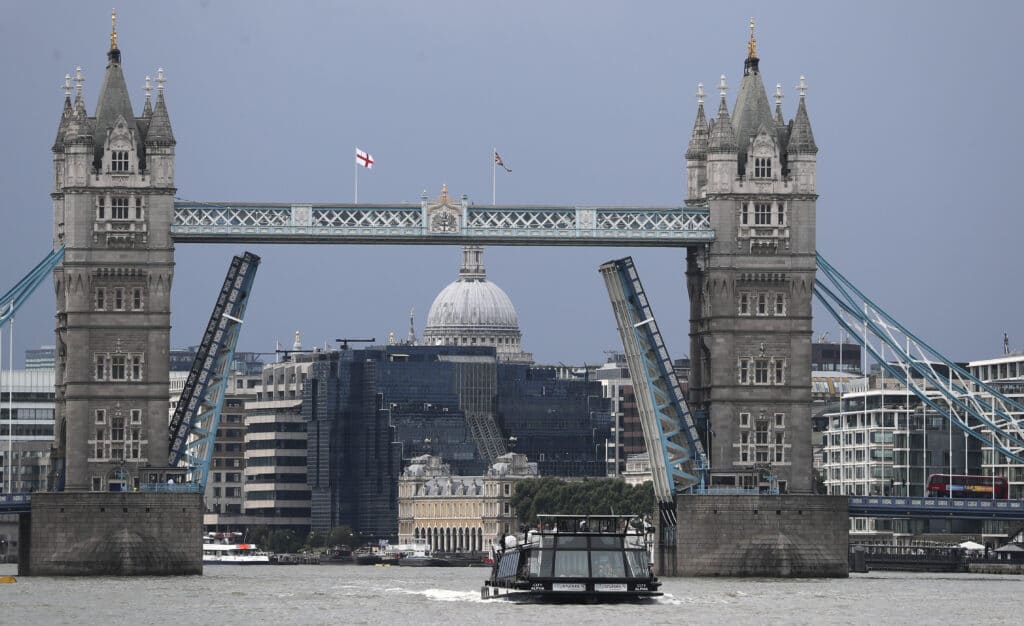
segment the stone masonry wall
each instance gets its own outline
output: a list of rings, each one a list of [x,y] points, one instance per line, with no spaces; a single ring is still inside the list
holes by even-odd
[[[846,496],[763,496],[723,495],[719,496],[681,496],[676,499],[678,519],[675,572],[661,571],[662,575],[753,577],[848,577],[848,505]]]
[[[31,545],[28,561],[20,571],[22,575],[57,576],[98,575],[132,576],[155,575],[202,575],[202,502],[200,494],[68,492],[32,494]]]

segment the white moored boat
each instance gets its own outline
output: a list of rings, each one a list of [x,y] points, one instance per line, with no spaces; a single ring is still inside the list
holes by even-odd
[[[259,550],[256,544],[240,542],[242,537],[242,533],[207,533],[203,538],[203,565],[210,564],[250,565],[255,564],[270,564],[269,555]]]

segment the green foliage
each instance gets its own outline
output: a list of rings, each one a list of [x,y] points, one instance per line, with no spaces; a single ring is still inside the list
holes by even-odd
[[[352,530],[350,526],[346,525],[342,525],[333,528],[327,536],[327,545],[332,547],[337,546],[344,546],[355,547],[362,544],[363,541],[360,535]]]
[[[264,525],[248,527],[245,537],[246,541],[256,544],[260,549],[265,549],[267,541],[270,531],[268,527]]]
[[[305,547],[312,548],[323,548],[326,544],[327,538],[327,534],[322,532],[311,531],[307,537],[305,544]]]
[[[654,509],[653,485],[649,482],[636,486],[632,486],[619,479],[603,478],[568,481],[550,477],[537,478],[515,482],[511,503],[521,523],[532,525],[536,523],[538,514],[634,514],[643,515],[652,514]]]
[[[302,548],[303,540],[292,529],[278,529],[270,532],[267,539],[267,550],[274,553],[296,553]]]

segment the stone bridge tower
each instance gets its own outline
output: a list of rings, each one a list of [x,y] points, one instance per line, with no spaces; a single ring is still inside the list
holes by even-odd
[[[752,20],[751,31],[741,84],[731,118],[727,107],[725,76],[721,78],[718,114],[709,123],[703,109],[703,90],[699,87],[697,115],[687,153],[687,205],[708,208],[717,241],[705,248],[690,248],[687,261],[687,280],[691,310],[691,372],[689,401],[692,409],[710,419],[703,435],[710,457],[715,485],[755,486],[773,473],[786,491],[807,493],[812,490],[810,357],[812,326],[811,298],[815,275],[816,148],[805,104],[806,86],[801,76],[796,117],[786,124],[781,113],[781,85],[777,85],[773,115],[760,73]]]
[[[146,81],[146,100],[141,117],[134,114],[122,70],[116,28],[112,28],[107,66],[94,115],[89,117],[83,100],[81,70],[76,70],[76,96],[72,103],[70,77],[66,79],[64,108],[54,146],[54,246],[66,246],[63,264],[54,273],[56,296],[56,418],[55,483],[68,491],[119,491],[132,489],[143,467],[166,467],[168,443],[168,364],[173,248],[169,227],[173,216],[175,143],[164,99],[162,70],[158,71],[156,103],[151,103],[149,77]]]

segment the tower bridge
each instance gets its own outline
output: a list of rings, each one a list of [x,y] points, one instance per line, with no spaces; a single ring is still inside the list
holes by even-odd
[[[816,286],[816,146],[806,105],[806,83],[801,76],[796,114],[786,122],[778,84],[773,112],[762,79],[752,30],[736,102],[730,115],[725,76],[720,77],[717,113],[709,119],[705,112],[703,86],[698,86],[696,115],[686,153],[686,197],[679,207],[478,205],[449,196],[446,186],[435,200],[423,195],[418,203],[370,204],[289,204],[175,201],[175,141],[165,97],[163,73],[158,71],[155,103],[148,82],[141,115],[135,114],[124,79],[116,34],[112,29],[104,80],[93,116],[87,113],[78,72],[73,100],[70,76],[53,149],[53,250],[64,250],[63,261],[53,271],[56,294],[56,445],[54,464],[64,490],[79,498],[74,505],[88,511],[88,493],[107,492],[125,466],[158,467],[166,456],[169,331],[175,243],[313,243],[615,246],[685,247],[692,366],[688,402],[693,414],[704,416],[706,427],[697,432],[710,467],[709,487],[756,488],[763,465],[770,463],[782,491],[810,494],[813,487],[811,440],[811,298]],[[839,529],[836,510],[802,498],[785,517],[794,529],[816,522]],[[717,512],[698,508],[687,512],[714,525]],[[740,520],[742,511],[733,507],[730,519]],[[840,558],[845,572],[845,544]]]

